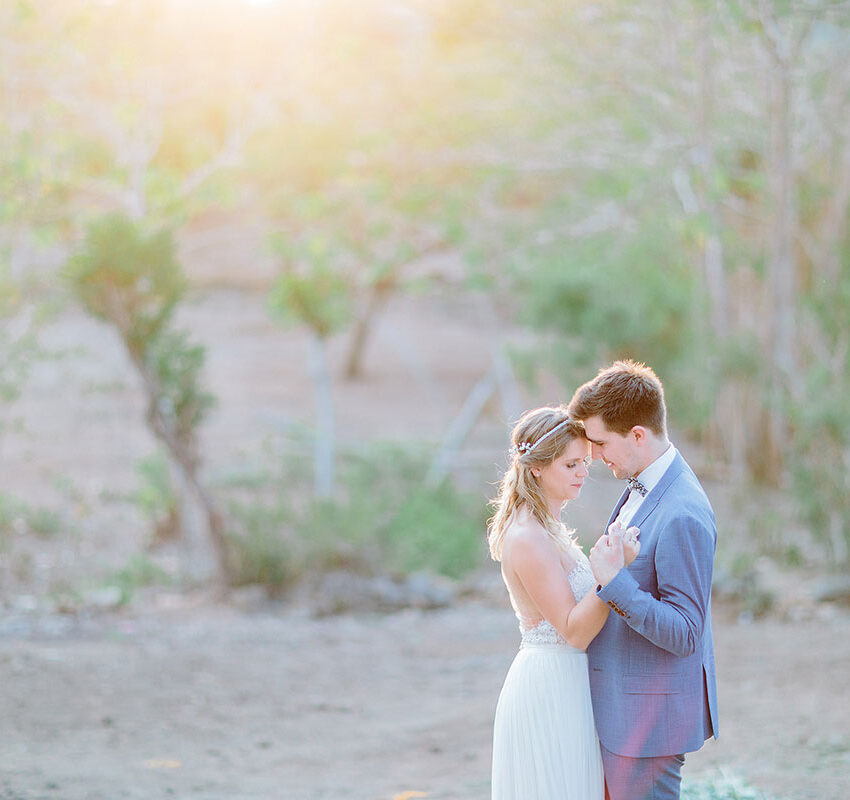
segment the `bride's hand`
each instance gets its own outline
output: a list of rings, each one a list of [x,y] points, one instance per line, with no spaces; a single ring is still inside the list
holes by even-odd
[[[623,536],[623,546],[625,566],[629,566],[636,558],[640,551],[640,543],[638,539],[640,533],[639,528],[635,527],[628,528]]]

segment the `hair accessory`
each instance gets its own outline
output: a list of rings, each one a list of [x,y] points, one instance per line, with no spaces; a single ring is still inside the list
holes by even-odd
[[[510,448],[510,454],[514,457],[526,455],[534,450],[539,444],[552,435],[566,424],[571,421],[571,417],[567,417],[542,436],[535,442],[521,442]]]
[[[517,445],[512,445],[509,451],[511,456],[515,457],[518,455],[524,455],[532,450],[534,445],[528,442],[521,442]]]

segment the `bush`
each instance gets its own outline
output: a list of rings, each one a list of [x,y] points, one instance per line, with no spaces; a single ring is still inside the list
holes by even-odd
[[[24,502],[6,493],[0,492],[0,546],[16,531],[24,532],[44,538],[48,538],[61,532],[66,524],[61,514],[51,509],[40,507],[30,507]]]
[[[145,555],[138,554],[131,557],[127,564],[104,581],[104,588],[110,589],[114,588],[118,590],[119,595],[118,604],[125,605],[131,601],[134,594],[139,588],[156,585],[171,585],[174,581],[172,576]]]
[[[283,506],[255,506],[234,503],[231,507],[232,531],[227,538],[232,562],[232,583],[236,585],[263,584],[273,591],[281,590],[295,581],[303,570],[303,557],[297,548],[283,536],[289,516]]]
[[[827,547],[834,563],[846,569],[850,566],[850,401],[850,380],[846,372],[836,375],[816,366],[809,369],[804,402],[794,408],[793,421],[794,458],[790,461],[794,490],[803,519],[808,525],[813,535]]]
[[[681,800],[780,800],[764,793],[747,784],[737,776],[721,771],[717,776],[704,778],[695,781],[687,779],[683,781],[681,791]]]
[[[136,467],[138,485],[133,495],[133,500],[145,518],[150,522],[154,532],[154,541],[161,541],[176,533],[179,526],[179,503],[177,494],[172,484],[171,473],[167,458],[161,450],[157,450],[151,455],[137,462]]]
[[[238,487],[243,496],[230,502],[230,542],[240,583],[259,582],[280,590],[297,581],[305,572],[344,568],[367,574],[389,573],[399,575],[425,570],[457,578],[481,563],[486,554],[484,539],[487,509],[486,498],[460,491],[448,482],[432,489],[423,484],[429,461],[427,449],[375,443],[366,449],[342,454],[336,492],[331,500],[313,500],[308,476],[289,467],[301,459],[298,449],[277,474],[269,473],[266,486]],[[287,487],[275,494],[273,487]]]

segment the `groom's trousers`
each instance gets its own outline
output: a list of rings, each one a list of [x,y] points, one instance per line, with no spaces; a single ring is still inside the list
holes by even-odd
[[[612,753],[603,746],[601,747],[606,787],[606,800],[680,800],[681,770],[685,760],[684,754],[656,757],[632,758]]]

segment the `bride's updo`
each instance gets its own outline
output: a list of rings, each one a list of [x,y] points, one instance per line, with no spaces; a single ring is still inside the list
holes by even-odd
[[[572,537],[563,524],[552,516],[532,469],[545,467],[561,456],[570,443],[578,438],[585,439],[583,422],[571,418],[564,407],[543,407],[525,413],[514,426],[511,436],[511,462],[501,481],[498,494],[490,505],[496,510],[488,524],[488,541],[491,557],[500,562],[505,532],[515,512],[525,506],[560,546],[566,548],[571,544]]]

